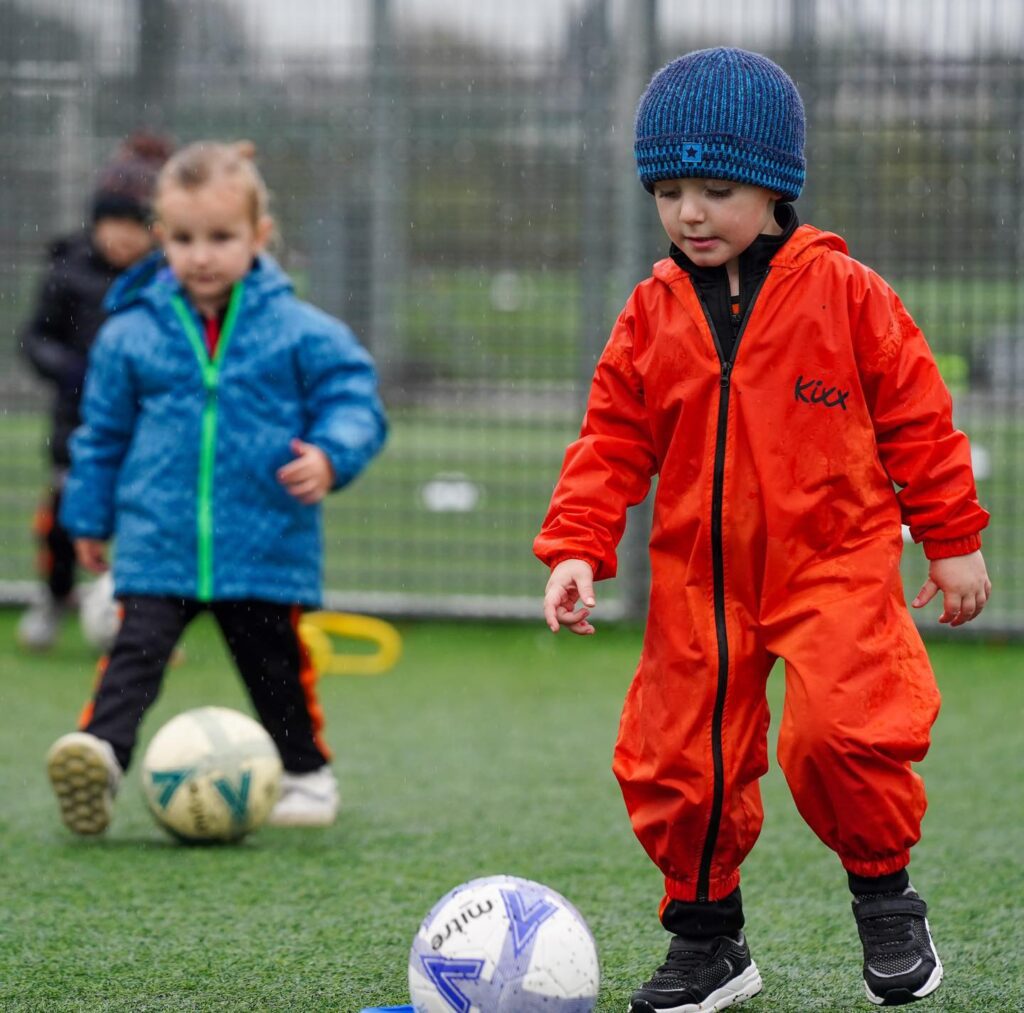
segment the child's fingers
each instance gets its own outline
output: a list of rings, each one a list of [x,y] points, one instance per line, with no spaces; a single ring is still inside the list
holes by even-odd
[[[571,604],[563,604],[556,607],[556,617],[561,625],[571,626],[584,619],[590,614],[590,609],[584,608],[577,609]]]
[[[75,552],[79,564],[88,571],[97,574],[101,574],[107,571],[108,567],[106,560],[105,543],[97,540],[87,539],[77,539],[74,544]]]
[[[97,574],[102,574],[106,572],[108,568],[103,551],[99,551],[87,553],[84,559],[80,560],[85,568],[90,572]]]
[[[579,576],[576,580],[577,591],[580,599],[585,606],[592,607],[597,604],[594,592],[592,579],[588,576]]]
[[[960,614],[962,602],[962,597],[959,593],[952,591],[945,591],[943,601],[943,611],[938,620],[941,623],[948,623],[952,625],[960,625],[955,621]]]
[[[594,633],[594,628],[587,620],[591,611],[585,607],[576,610],[571,606],[561,606],[555,611],[559,624],[565,626],[573,633],[584,635]]]
[[[543,611],[546,624],[553,633],[559,632],[561,625],[558,618],[558,608],[565,598],[565,589],[557,586],[551,586],[545,593],[543,604]]]
[[[311,470],[311,466],[306,458],[299,457],[278,469],[277,474],[280,481],[287,482],[301,477],[306,473]]]
[[[981,610],[977,603],[976,597],[964,595],[961,600],[960,610],[956,617],[954,617],[950,625],[954,627],[962,625],[967,622],[971,621]]]
[[[546,623],[553,633],[558,633],[561,627],[565,626],[575,633],[591,633],[595,629],[586,621],[591,609],[585,608],[575,609],[575,601],[570,598],[566,589],[555,587],[549,590],[544,599],[544,614]]]
[[[306,504],[317,502],[322,494],[322,488],[315,477],[309,477],[301,480],[285,483],[285,488],[289,494]]]
[[[918,592],[912,603],[912,607],[917,608],[921,608],[934,598],[939,589],[937,584],[929,577],[924,583]]]
[[[588,610],[575,611],[575,599],[570,596],[567,589],[555,587],[551,589],[545,597],[545,618],[549,627],[553,632],[557,632],[563,626],[571,626],[581,618],[584,618]]]

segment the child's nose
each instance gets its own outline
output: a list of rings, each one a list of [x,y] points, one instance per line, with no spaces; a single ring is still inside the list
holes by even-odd
[[[704,218],[703,207],[700,201],[691,197],[683,197],[680,202],[680,220],[684,222],[699,222]]]

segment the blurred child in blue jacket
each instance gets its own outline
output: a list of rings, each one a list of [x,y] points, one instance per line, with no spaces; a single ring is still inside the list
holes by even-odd
[[[280,825],[328,825],[339,807],[337,786],[321,736],[322,716],[313,693],[313,672],[297,632],[301,610],[320,604],[323,551],[320,500],[353,480],[381,448],[387,429],[372,359],[344,324],[294,297],[290,281],[264,251],[273,231],[265,185],[254,163],[252,145],[197,142],[175,154],[157,178],[155,232],[163,249],[121,277],[110,292],[106,306],[111,315],[91,351],[80,426],[71,439],[72,464],[61,509],[61,522],[74,539],[79,562],[93,573],[107,570],[106,542],[115,538],[114,584],[125,613],[122,626],[79,731],[61,737],[48,753],[48,771],[67,827],[83,835],[105,830],[120,777],[130,760],[141,718],[157,696],[169,657],[189,622],[205,609],[213,613],[262,722],[278,746],[285,771],[282,796],[270,819]]]

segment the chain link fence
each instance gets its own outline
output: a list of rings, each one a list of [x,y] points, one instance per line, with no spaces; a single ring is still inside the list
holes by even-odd
[[[957,422],[973,438],[981,497],[994,516],[985,547],[997,594],[976,627],[991,634],[1024,631],[1024,540],[1020,539],[1024,369],[1024,74],[1022,9],[1016,0],[895,0],[765,0],[704,5],[636,0],[522,0],[518,3],[392,0],[286,5],[257,0],[0,0],[0,468],[0,592],[9,601],[24,600],[34,581],[33,510],[47,479],[43,450],[49,392],[31,377],[17,350],[50,238],[82,224],[96,172],[123,135],[141,126],[166,130],[180,140],[250,138],[272,191],[282,241],[276,252],[303,296],[349,322],[377,357],[394,431],[385,453],[353,487],[329,501],[327,577],[330,604],[394,615],[535,616],[545,575],[530,550],[566,445],[575,435],[592,368],[621,303],[666,247],[649,199],[635,179],[631,150],[633,109],[652,71],[678,53],[710,44],[763,50],[789,70],[802,90],[808,113],[808,186],[796,207],[802,219],[844,235],[854,253],[894,284],[928,336],[956,402]],[[643,506],[628,529],[622,575],[605,593],[605,614],[641,616],[646,595]],[[914,547],[905,554],[908,587],[924,579],[922,554]]]

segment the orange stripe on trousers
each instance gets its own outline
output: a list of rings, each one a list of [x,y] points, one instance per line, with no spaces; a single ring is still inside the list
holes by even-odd
[[[317,673],[310,653],[299,633],[299,625],[303,610],[298,606],[293,606],[291,613],[291,621],[298,646],[300,663],[299,677],[311,723],[315,743],[328,762],[332,759],[332,754],[321,735],[324,724],[324,716],[315,691]]]

